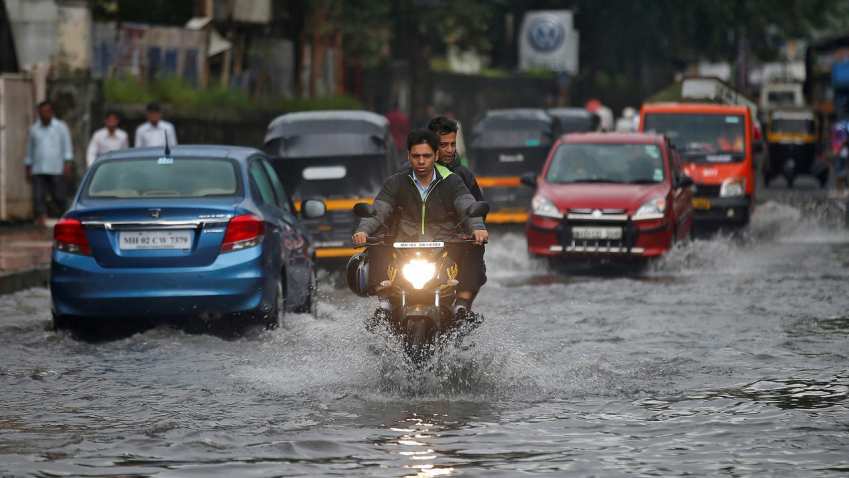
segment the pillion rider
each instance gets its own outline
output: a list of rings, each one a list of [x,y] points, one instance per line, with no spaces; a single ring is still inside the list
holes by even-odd
[[[428,124],[428,129],[436,134],[439,140],[437,155],[437,162],[459,176],[462,180],[476,201],[484,201],[483,194],[476,180],[474,173],[460,162],[457,147],[459,131],[458,122],[444,116],[435,116]],[[471,290],[459,289],[457,296],[470,309],[480,287],[487,282],[484,258],[484,246],[476,248],[471,248],[467,251],[466,262],[468,266],[477,268],[480,285],[477,289]]]
[[[448,241],[460,239],[457,224],[464,224],[466,234],[471,236],[476,244],[483,245],[488,239],[488,232],[481,217],[465,217],[465,211],[476,201],[460,177],[445,166],[436,163],[439,138],[430,130],[414,130],[407,137],[408,160],[411,166],[389,177],[374,201],[375,216],[361,219],[352,240],[356,246],[366,245],[367,238],[389,224],[395,218],[394,241]],[[455,313],[459,314],[470,311],[471,301],[463,299],[459,292],[466,292],[466,297],[475,295],[483,283],[479,267],[471,260],[466,248],[448,247],[448,252],[458,265],[458,299],[455,306]],[[387,269],[381,265],[388,258],[372,257],[372,253],[381,250],[373,247],[369,252],[370,282],[379,283],[378,275]]]

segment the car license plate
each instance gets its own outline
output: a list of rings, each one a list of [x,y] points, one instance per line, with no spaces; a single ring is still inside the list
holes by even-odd
[[[572,227],[572,235],[573,239],[586,240],[618,240],[622,238],[622,229],[617,227]]]
[[[693,208],[698,209],[705,210],[710,209],[711,203],[709,199],[703,198],[692,198],[692,204]]]
[[[191,248],[193,232],[190,230],[167,230],[165,231],[124,231],[119,233],[119,246],[121,250],[185,250]]]

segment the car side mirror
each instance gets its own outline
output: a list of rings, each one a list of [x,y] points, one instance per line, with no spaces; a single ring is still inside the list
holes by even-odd
[[[531,172],[527,172],[520,176],[520,183],[526,186],[533,188],[537,188],[537,177],[535,173]]]
[[[313,219],[323,217],[326,213],[327,209],[324,201],[312,199],[308,199],[302,202],[301,207],[302,217],[309,219]]]
[[[466,213],[467,217],[482,217],[488,214],[490,210],[490,207],[488,203],[481,201],[477,201],[472,204],[467,208]]]
[[[373,217],[375,214],[375,210],[372,204],[365,203],[358,203],[354,205],[353,210],[354,215],[358,217],[363,218]]]
[[[693,186],[694,182],[692,178],[688,175],[684,174],[684,175],[679,176],[677,180],[677,187],[682,188],[688,188]]]

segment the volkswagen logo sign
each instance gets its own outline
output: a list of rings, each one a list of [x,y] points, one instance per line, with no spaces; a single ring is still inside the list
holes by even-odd
[[[542,16],[533,19],[528,30],[528,39],[530,44],[535,50],[546,53],[554,51],[560,48],[564,42],[565,32],[563,25],[554,18],[549,16]]]
[[[602,217],[603,216],[603,212],[601,210],[597,209],[595,209],[592,213],[592,217],[597,219]]]

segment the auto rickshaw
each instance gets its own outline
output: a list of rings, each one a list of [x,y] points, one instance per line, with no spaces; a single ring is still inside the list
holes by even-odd
[[[478,183],[482,189],[487,202],[491,205],[492,210],[487,217],[487,223],[517,223],[522,224],[526,222],[533,191],[528,188],[521,187],[520,177],[529,172],[539,172],[557,135],[557,120],[541,109],[517,109],[489,110],[473,129],[471,141],[470,158]]]
[[[327,206],[327,214],[322,219],[305,221],[316,248],[316,260],[346,259],[359,252],[350,247],[350,239],[356,224],[351,210],[354,204],[361,202],[371,203],[385,180],[398,166],[387,119],[383,116],[367,111],[322,111],[292,113],[279,116],[269,124],[264,143],[264,150],[273,158],[272,163],[298,208],[300,201],[311,198],[323,198]]]
[[[787,183],[788,187],[792,187],[797,176],[803,174],[810,174],[817,178],[821,187],[826,187],[829,171],[828,166],[821,161],[817,161],[817,145],[816,134],[817,130],[816,115],[812,110],[797,108],[783,108],[771,111],[768,120],[767,138],[768,146],[768,158],[763,168],[763,175],[764,183],[768,186],[771,180],[777,176],[783,176]]]

